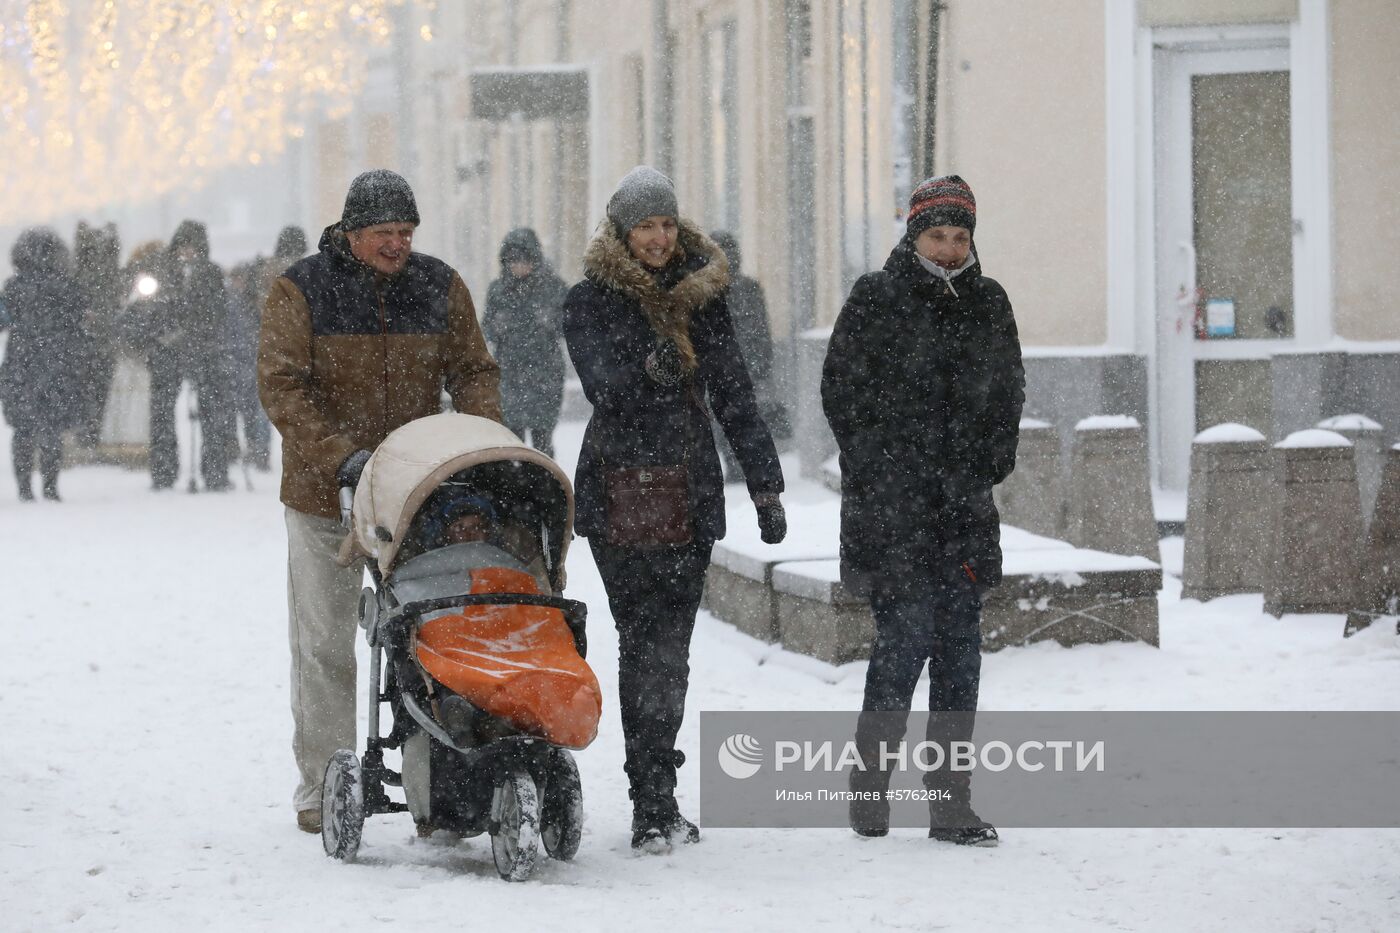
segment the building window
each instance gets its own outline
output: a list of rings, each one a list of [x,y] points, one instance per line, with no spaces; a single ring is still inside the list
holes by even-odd
[[[868,0],[840,0],[837,61],[840,102],[838,109],[840,152],[840,187],[842,242],[842,292],[847,291],[859,276],[874,266],[874,179],[880,148],[875,137],[877,121],[875,115],[888,99],[888,90],[874,75],[886,51],[871,27],[871,12]]]
[[[626,90],[622,99],[630,102],[630,106],[624,105],[622,111],[625,120],[631,120],[630,132],[624,130],[621,138],[624,142],[624,171],[644,162],[646,150],[646,90],[644,60],[641,54],[627,55],[623,63],[623,74]]]
[[[702,79],[707,101],[703,111],[703,163],[707,220],[711,228],[734,229],[738,226],[740,205],[737,86],[737,24],[732,20],[726,20],[706,31],[704,39]]]
[[[785,10],[787,45],[786,101],[787,105],[788,225],[790,231],[788,263],[791,337],[813,326],[815,319],[816,239],[814,175],[816,171],[814,109],[811,105],[812,35],[811,0],[786,0]]]

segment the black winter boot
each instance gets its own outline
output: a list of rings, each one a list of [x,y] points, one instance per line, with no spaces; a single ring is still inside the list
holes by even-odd
[[[640,767],[629,768],[629,777],[634,778],[630,793],[634,803],[631,848],[656,853],[669,852],[674,843],[689,844],[700,841],[700,832],[697,826],[682,816],[674,796],[676,781],[675,771],[686,759],[680,750],[671,749],[655,753]]]
[[[34,501],[34,496],[32,488],[30,476],[26,475],[21,477],[17,477],[18,489],[18,497],[21,502],[30,502]]]
[[[869,837],[882,837],[888,834],[890,807],[886,796],[891,773],[878,767],[878,763],[871,762],[865,770],[855,769],[850,772],[849,788],[853,796],[849,804],[849,822],[852,830],[859,835]]]
[[[926,787],[943,799],[931,799],[929,804],[930,820],[929,838],[961,845],[988,847],[996,846],[1000,840],[994,826],[978,816],[970,804],[970,776],[964,773],[954,775],[940,774],[943,780],[930,782]]]
[[[632,825],[631,847],[636,850],[662,854],[670,851],[674,844],[692,844],[700,841],[700,831],[697,825],[686,819],[680,812],[676,801],[672,798],[664,800],[652,800],[634,806]]]
[[[898,743],[905,715],[866,711],[859,717],[855,744],[863,767],[854,768],[849,774],[849,789],[852,795],[849,805],[848,816],[851,829],[859,835],[869,837],[882,837],[888,834],[890,808],[887,794],[892,772],[884,767],[882,752],[886,746]]]
[[[932,825],[929,832],[930,839],[962,845],[985,847],[996,847],[999,843],[999,837],[996,828],[978,816],[969,807],[965,815],[957,821],[962,825],[950,826]]]

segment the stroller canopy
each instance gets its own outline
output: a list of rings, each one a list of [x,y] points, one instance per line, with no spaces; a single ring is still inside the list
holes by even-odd
[[[497,464],[506,470],[492,469],[492,476],[510,475],[509,494],[520,505],[528,505],[542,523],[544,558],[556,590],[562,589],[564,563],[573,526],[574,496],[568,477],[552,459],[521,442],[509,429],[489,419],[457,413],[443,413],[415,420],[391,432],[372,455],[363,472],[354,497],[351,531],[340,551],[345,562],[364,556],[375,560],[382,575],[390,577],[416,514],[433,492],[457,474],[471,468]]]

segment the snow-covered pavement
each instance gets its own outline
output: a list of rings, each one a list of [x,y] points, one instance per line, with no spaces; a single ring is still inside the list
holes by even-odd
[[[295,779],[289,744],[283,523],[272,477],[254,473],[257,491],[198,496],[149,493],[147,477],[110,468],[82,468],[63,474],[64,503],[18,504],[8,477],[0,483],[3,758],[4,804],[0,808],[0,929],[185,931],[441,929],[858,929],[1386,930],[1400,928],[1400,830],[1006,830],[997,850],[967,850],[931,843],[914,829],[867,841],[843,830],[710,830],[701,844],[665,857],[635,857],[627,846],[629,818],[616,707],[609,701],[599,740],[579,755],[588,821],[578,859],[566,864],[544,860],[533,881],[515,886],[498,880],[485,837],[450,844],[416,840],[407,815],[371,818],[357,864],[326,860],[319,839],[296,831],[289,799]],[[1400,638],[1379,625],[1344,642],[1340,616],[1267,618],[1258,595],[1185,603],[1173,578],[1162,595],[1162,649],[1124,645],[1064,649],[1044,644],[985,657],[982,707],[996,709],[1400,709]],[[859,705],[864,665],[827,668],[758,643],[704,615],[697,629],[683,749],[695,750],[702,709],[853,709]],[[590,658],[611,701],[616,678],[615,638],[587,544],[579,540],[570,557],[570,595],[590,604]],[[682,768],[682,808],[698,813],[697,767]],[[582,427],[570,423],[559,430],[559,448],[570,469]],[[799,486],[794,501],[824,494]],[[753,521],[741,502],[733,521]]]

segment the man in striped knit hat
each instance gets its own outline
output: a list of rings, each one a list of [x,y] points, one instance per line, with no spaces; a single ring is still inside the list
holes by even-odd
[[[823,407],[839,446],[842,476],[841,573],[847,588],[869,596],[876,627],[855,742],[864,766],[851,772],[850,825],[863,836],[883,836],[889,830],[890,810],[886,795],[916,684],[925,665],[930,675],[928,740],[945,751],[945,767],[922,774],[929,804],[930,838],[966,845],[995,845],[997,831],[972,810],[969,772],[948,769],[953,743],[971,741],[980,679],[980,614],[982,593],[1000,582],[999,520],[991,489],[1013,471],[1024,389],[1024,373],[1012,308],[1003,287],[983,274],[973,244],[977,205],[970,186],[956,174],[927,179],[912,193],[906,233],[881,269],[857,280],[834,326],[822,378]]]

